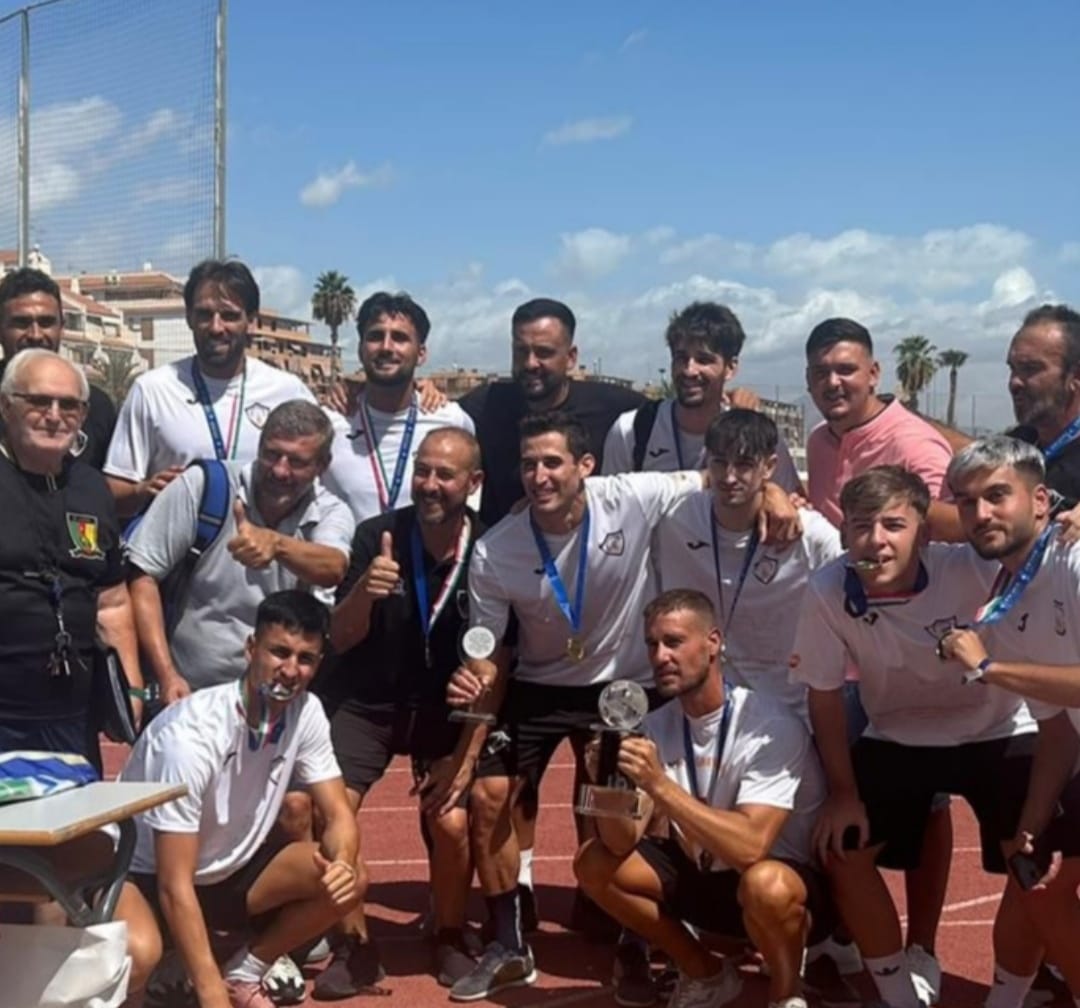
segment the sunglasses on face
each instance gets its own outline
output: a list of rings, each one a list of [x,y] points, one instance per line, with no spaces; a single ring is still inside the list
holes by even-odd
[[[17,315],[9,318],[7,324],[9,328],[18,331],[25,331],[30,329],[35,325],[41,329],[52,329],[60,322],[56,315]]]
[[[30,409],[40,412],[47,412],[55,404],[61,414],[73,415],[82,411],[87,404],[84,400],[73,396],[55,396],[31,393],[13,392],[11,396],[26,403]]]

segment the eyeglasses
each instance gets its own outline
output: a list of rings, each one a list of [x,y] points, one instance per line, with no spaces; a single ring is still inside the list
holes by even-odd
[[[51,329],[58,325],[59,320],[56,315],[17,315],[9,318],[7,322],[8,327],[17,331],[27,331],[36,324],[39,329]]]
[[[55,404],[61,414],[73,415],[79,413],[87,406],[87,402],[77,397],[71,396],[54,396],[43,394],[12,392],[10,397],[22,400],[33,410],[46,413]]]

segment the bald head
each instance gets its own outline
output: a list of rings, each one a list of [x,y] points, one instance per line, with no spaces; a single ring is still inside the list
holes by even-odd
[[[434,526],[457,522],[464,514],[469,496],[479,489],[482,480],[480,448],[473,434],[459,428],[445,427],[430,431],[420,443],[413,468],[412,497],[421,526]]]

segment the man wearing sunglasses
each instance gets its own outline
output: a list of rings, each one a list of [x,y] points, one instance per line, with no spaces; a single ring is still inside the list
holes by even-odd
[[[7,273],[0,282],[0,343],[3,349],[3,359],[0,363],[0,376],[10,360],[20,351],[35,347],[59,352],[63,327],[63,309],[60,288],[50,276],[38,269],[23,267]],[[73,445],[82,459],[98,470],[102,469],[116,420],[116,410],[108,395],[100,388],[90,385],[88,407]]]

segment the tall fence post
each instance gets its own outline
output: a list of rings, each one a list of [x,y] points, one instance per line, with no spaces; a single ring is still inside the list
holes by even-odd
[[[220,0],[216,20],[215,51],[214,161],[213,228],[213,247],[215,258],[224,259],[226,252],[225,238],[226,124],[226,46],[227,0]]]
[[[29,119],[30,97],[30,54],[29,11],[24,8],[21,12],[21,58],[18,103],[18,150],[17,154],[18,168],[18,227],[17,246],[18,266],[26,266],[29,252],[30,190],[30,126]]]

